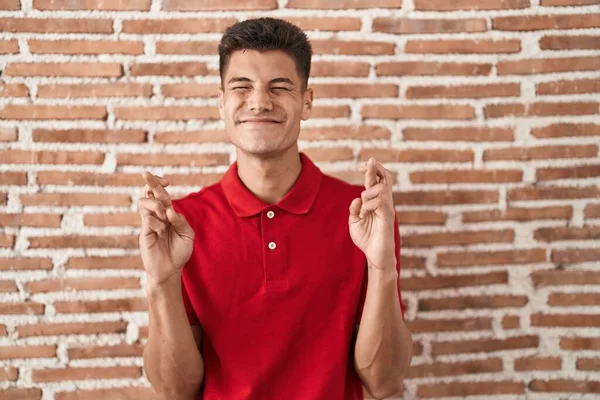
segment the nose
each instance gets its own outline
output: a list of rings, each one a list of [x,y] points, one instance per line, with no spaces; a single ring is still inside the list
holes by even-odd
[[[271,111],[273,107],[272,101],[268,92],[268,91],[256,88],[252,90],[247,99],[248,109],[254,113],[259,114],[265,111]]]

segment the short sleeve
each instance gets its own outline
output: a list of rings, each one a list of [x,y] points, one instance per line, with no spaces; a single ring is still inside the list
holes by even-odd
[[[395,222],[394,239],[395,245],[396,263],[396,267],[398,274],[398,281],[397,281],[399,301],[401,309],[402,314],[402,318],[404,319],[405,311],[406,307],[402,299],[401,287],[400,282],[401,258],[401,242],[398,223],[396,215],[395,218]],[[368,283],[367,265],[365,265],[365,273],[362,286],[361,291],[358,309],[357,321],[360,321],[364,307],[365,300]]]

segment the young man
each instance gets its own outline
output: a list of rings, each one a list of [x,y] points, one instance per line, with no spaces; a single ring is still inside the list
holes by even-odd
[[[263,18],[239,23],[226,30],[219,47],[221,82],[219,109],[231,141],[237,149],[237,159],[220,182],[173,202],[167,192],[168,181],[146,172],[144,194],[138,203],[143,222],[139,245],[147,276],[147,291],[150,307],[149,339],[143,356],[147,377],[163,399],[363,399],[363,384],[374,397],[383,398],[399,392],[411,358],[411,336],[404,322],[398,281],[400,240],[393,207],[391,174],[373,159],[360,168],[365,174],[365,188],[353,186],[325,175],[297,147],[301,119],[306,121],[312,109],[313,91],[307,87],[312,49],[303,31],[282,20]]]

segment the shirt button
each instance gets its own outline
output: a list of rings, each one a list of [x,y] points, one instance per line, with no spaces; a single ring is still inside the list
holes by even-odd
[[[270,242],[268,245],[268,246],[270,250],[274,250],[276,247],[276,243],[274,242]]]
[[[275,214],[274,211],[271,210],[267,212],[267,217],[270,219],[274,218]]]

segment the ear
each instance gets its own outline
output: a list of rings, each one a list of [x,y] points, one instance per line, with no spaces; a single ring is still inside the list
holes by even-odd
[[[218,98],[219,102],[218,106],[221,119],[224,119],[224,92],[222,87],[219,87],[218,92]]]
[[[301,117],[302,120],[307,120],[309,117],[312,109],[313,97],[313,89],[309,87],[304,91],[303,98],[303,105]]]

